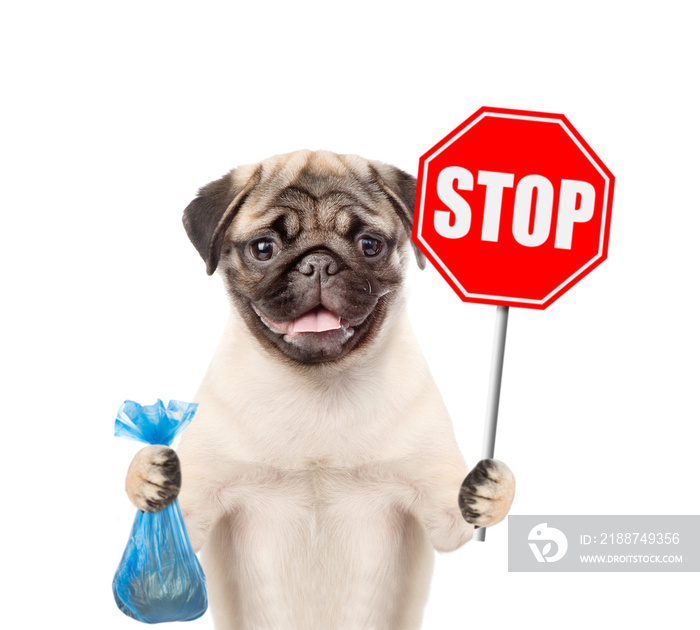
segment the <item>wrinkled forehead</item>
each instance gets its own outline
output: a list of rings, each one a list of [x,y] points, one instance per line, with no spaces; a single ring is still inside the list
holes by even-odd
[[[400,226],[400,221],[378,183],[368,162],[356,156],[342,156],[321,152],[301,152],[261,162],[260,182],[251,193],[231,226],[238,238],[251,238],[266,230],[273,230],[288,238],[294,238],[303,230],[334,231],[343,236],[362,230],[382,232],[392,231]]]

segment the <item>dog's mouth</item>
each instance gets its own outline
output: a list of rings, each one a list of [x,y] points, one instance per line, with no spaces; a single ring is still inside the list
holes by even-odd
[[[252,303],[252,308],[266,327],[272,332],[283,336],[285,342],[292,343],[300,340],[302,335],[323,336],[333,337],[342,343],[354,335],[356,327],[360,326],[366,318],[353,321],[344,318],[323,306],[319,305],[295,318],[287,321],[276,321],[267,316]]]
[[[312,283],[293,277],[285,282],[265,288],[260,297],[240,295],[239,309],[244,316],[249,328],[266,347],[274,352],[280,352],[288,358],[303,364],[314,364],[334,362],[341,359],[372,342],[381,329],[388,307],[392,300],[390,287],[383,287],[377,280],[374,290],[369,281],[357,274],[348,278],[339,278],[337,274],[325,283]]]

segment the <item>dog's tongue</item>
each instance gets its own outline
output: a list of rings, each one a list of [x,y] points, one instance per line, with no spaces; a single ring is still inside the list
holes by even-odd
[[[339,316],[321,307],[301,316],[291,322],[291,329],[289,332],[295,333],[314,332],[322,332],[339,329],[341,325]]]

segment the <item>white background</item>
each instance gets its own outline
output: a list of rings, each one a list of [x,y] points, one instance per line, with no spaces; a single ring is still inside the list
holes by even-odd
[[[123,491],[123,475],[138,444],[112,438],[114,414],[122,400],[192,399],[217,342],[229,308],[218,277],[210,278],[180,224],[181,212],[200,187],[237,165],[299,148],[323,148],[382,160],[416,173],[419,156],[482,105],[564,113],[617,177],[608,260],[545,312],[511,308],[496,455],[512,467],[519,483],[513,514],[698,514],[698,299],[698,64],[700,51],[692,2],[374,2],[318,3],[142,2],[7,2],[0,13],[2,208],[2,467],[3,615],[14,628],[138,628],[113,603],[110,584],[135,514]],[[487,540],[438,557],[424,628],[433,630],[534,625],[545,628],[687,627],[697,610],[698,574],[520,574],[507,572],[507,523],[488,531]],[[495,307],[462,304],[433,269],[412,274],[411,315],[453,418],[461,448],[470,464],[479,460]],[[212,628],[209,614],[187,628]]]

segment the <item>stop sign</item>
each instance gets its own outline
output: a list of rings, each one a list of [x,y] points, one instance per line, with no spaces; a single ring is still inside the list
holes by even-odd
[[[614,182],[614,177],[563,115],[483,107],[420,158],[413,239],[463,301],[544,309],[606,258]]]

